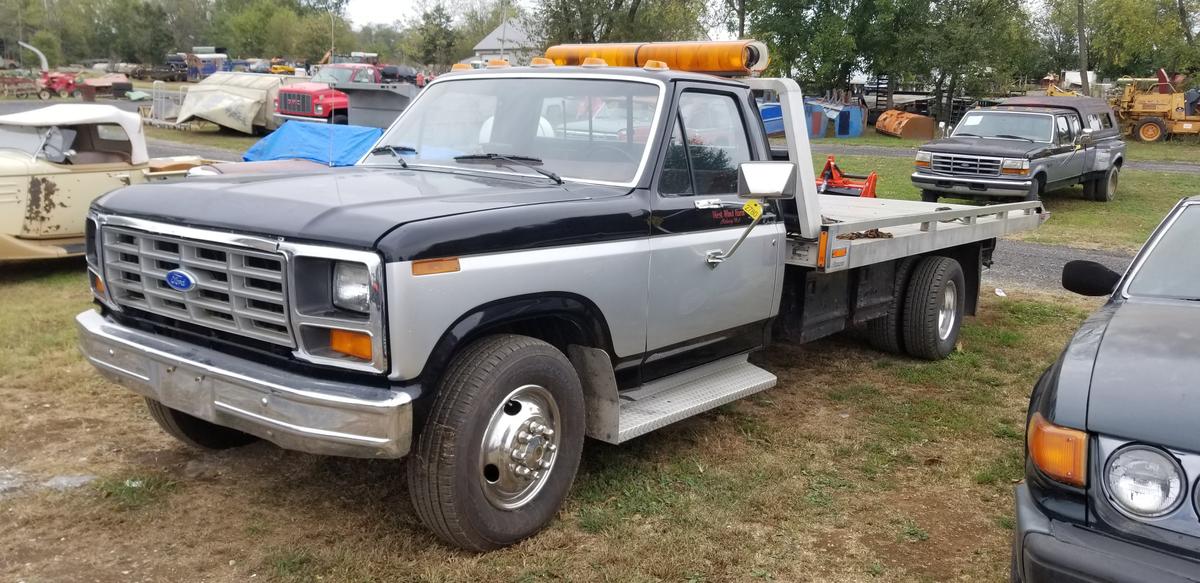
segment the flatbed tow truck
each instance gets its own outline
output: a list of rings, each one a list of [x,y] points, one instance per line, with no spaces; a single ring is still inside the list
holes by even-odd
[[[444,74],[424,90],[356,166],[283,177],[204,177],[178,184],[126,187],[97,200],[90,211],[87,259],[97,307],[77,316],[81,351],[102,374],[144,396],[152,415],[166,432],[193,447],[229,448],[262,438],[285,448],[328,455],[408,459],[408,481],[416,512],[426,526],[449,544],[478,551],[506,546],[534,534],[553,519],[575,478],[585,435],[614,445],[775,385],[776,376],[750,363],[747,355],[776,341],[806,342],[859,326],[877,348],[931,360],[954,351],[963,317],[974,313],[983,271],[999,236],[1037,227],[1046,215],[1038,201],[981,207],[817,194],[799,88],[792,80],[761,78],[767,47],[753,41],[727,42],[556,46],[524,68],[494,61],[486,69]],[[769,89],[780,96],[788,147],[770,148],[752,92]]]

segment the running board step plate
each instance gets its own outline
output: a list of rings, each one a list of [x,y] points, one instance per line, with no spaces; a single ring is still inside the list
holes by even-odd
[[[775,375],[748,362],[746,355],[739,355],[705,365],[655,381],[621,395],[617,444],[722,405],[775,386],[777,379]]]

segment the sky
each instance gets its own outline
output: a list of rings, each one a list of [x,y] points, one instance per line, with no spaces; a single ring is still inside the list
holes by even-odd
[[[347,5],[346,14],[356,28],[367,24],[390,24],[398,20],[406,21],[418,17],[418,11],[417,0],[350,0]]]

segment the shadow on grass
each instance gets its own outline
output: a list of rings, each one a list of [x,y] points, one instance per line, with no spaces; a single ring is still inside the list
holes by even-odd
[[[49,277],[76,276],[86,271],[86,263],[84,257],[68,257],[62,258],[6,263],[0,264],[0,285],[24,283],[30,281]]]

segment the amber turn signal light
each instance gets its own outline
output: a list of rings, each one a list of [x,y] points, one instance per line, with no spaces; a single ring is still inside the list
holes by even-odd
[[[460,263],[457,257],[444,258],[421,260],[414,261],[411,265],[412,273],[415,276],[431,275],[435,274],[455,272],[460,271]]]
[[[1029,422],[1027,433],[1027,445],[1030,458],[1041,471],[1054,480],[1074,486],[1083,487],[1086,483],[1087,453],[1087,432],[1058,426],[1049,422],[1039,413],[1034,413]]]
[[[329,333],[330,349],[335,352],[355,357],[367,361],[371,361],[373,356],[371,336],[363,332],[338,329],[331,329]]]

